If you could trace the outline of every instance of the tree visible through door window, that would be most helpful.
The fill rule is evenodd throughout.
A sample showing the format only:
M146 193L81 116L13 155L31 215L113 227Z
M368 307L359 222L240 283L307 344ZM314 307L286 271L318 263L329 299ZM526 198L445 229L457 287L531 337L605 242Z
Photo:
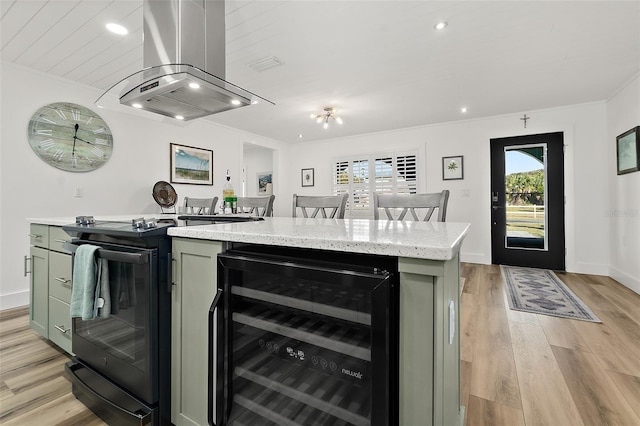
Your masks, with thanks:
M349 193L347 208L350 217L366 217L372 215L372 192L396 194L417 194L417 176L416 151L399 153L390 153L382 155L367 155L354 158L335 160L334 165L334 195Z

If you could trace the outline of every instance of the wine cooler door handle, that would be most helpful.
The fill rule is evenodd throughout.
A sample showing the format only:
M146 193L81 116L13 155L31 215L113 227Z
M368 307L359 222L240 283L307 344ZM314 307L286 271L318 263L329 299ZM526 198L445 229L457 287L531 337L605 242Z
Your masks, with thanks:
M224 305L222 302L223 298L223 290L218 288L209 310L208 337L208 423L212 426L216 426L214 415L214 405L221 396L219 393L222 388L216 383L214 383L214 371L218 368L214 363L214 343L219 348L224 345L223 333L224 333L222 324L223 318L222 312ZM218 325L216 330L214 319L217 313L218 319ZM218 362L221 362L220 356L222 352L218 349ZM221 377L217 376L217 380L225 380ZM215 396L216 401L214 401L214 392L216 389ZM222 413L217 413L219 419ZM220 408L220 403L216 405Z

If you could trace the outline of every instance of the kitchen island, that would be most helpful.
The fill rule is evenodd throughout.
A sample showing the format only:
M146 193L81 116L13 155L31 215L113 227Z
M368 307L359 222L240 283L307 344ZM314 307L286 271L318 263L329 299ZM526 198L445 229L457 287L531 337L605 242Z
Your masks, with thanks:
M217 254L224 252L231 243L246 243L278 247L287 247L343 253L347 263L350 253L375 255L396 258L399 272L399 425L451 425L462 424L464 416L460 406L459 287L459 250L470 225L463 223L400 222L360 219L312 219L275 217L259 222L170 228L168 233L173 239L172 370L172 422L179 424L207 424L207 355L208 330L204 320L217 290Z

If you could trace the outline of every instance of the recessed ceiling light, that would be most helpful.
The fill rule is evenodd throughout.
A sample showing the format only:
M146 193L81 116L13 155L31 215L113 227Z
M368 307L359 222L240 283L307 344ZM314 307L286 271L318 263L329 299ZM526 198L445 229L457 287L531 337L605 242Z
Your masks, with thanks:
M239 105L242 103L239 101L240 100L234 99L230 102L234 105Z
M461 109L460 107L460 112L462 113L466 113L468 111L467 107L462 107Z
M434 28L437 30L441 30L447 27L448 23L445 21L441 21L434 25Z
M303 134L299 134L298 137L299 138L303 138Z
M254 100L250 103L254 105L259 103L259 100L255 99L257 100Z
M184 120L184 116L178 115L176 115L175 118L179 120Z
M112 32L119 35L124 35L128 34L128 30L123 26L115 23L109 23L105 25L107 29Z
M192 82L190 84L189 82L189 87L193 89L199 89L200 87L200 85L198 83Z
M138 103L134 103L133 105L132 103L132 107L137 108L142 108L142 105Z

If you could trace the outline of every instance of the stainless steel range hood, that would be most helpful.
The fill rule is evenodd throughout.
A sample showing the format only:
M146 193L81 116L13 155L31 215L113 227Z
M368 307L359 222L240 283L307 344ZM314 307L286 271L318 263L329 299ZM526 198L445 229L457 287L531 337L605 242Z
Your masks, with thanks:
M143 10L144 26L144 43L143 70L124 79L129 81L120 98L120 103L175 118L189 120L249 105L260 100L273 103L233 84L225 81L226 68L225 59L225 2L220 0L144 0Z

